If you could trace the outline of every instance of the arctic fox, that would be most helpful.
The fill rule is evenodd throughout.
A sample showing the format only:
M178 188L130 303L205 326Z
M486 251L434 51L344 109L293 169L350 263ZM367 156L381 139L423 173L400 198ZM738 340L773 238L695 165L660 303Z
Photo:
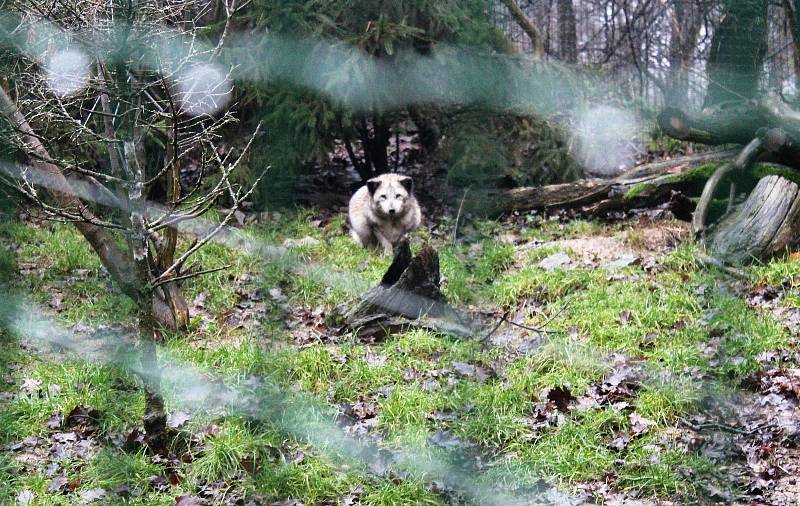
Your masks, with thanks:
M412 192L413 183L410 177L393 174L385 174L371 179L352 196L349 203L349 220L353 239L364 247L382 248L385 255L392 255L394 246L400 242L405 235L419 227L421 220L421 210Z

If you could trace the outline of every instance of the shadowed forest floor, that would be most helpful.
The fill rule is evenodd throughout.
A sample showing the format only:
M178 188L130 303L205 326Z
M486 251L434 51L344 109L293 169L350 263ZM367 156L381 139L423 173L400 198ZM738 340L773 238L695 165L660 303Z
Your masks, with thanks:
M335 308L356 302L359 289L377 283L390 261L353 246L341 214L304 208L294 212L265 213L242 230L252 240L285 247L310 267L303 275L283 264L213 244L199 252L199 268L232 267L186 283L192 318L190 333L166 336L165 349L173 355L235 386L263 377L291 392L304 393L339 411L344 432L392 450L419 446L459 456L476 481L521 494L552 486L564 494L553 502L624 504L797 504L800 432L797 333L800 328L800 262L790 256L748 269L749 282L698 266L685 223L641 217L622 222L604 223L529 214L512 216L498 222L466 219L456 229L452 217L431 221L414 236L414 251L427 241L440 251L443 291L451 302L489 330L503 317L541 332L503 324L484 340L466 340L415 329L369 342L336 333ZM99 365L35 345L23 334L3 331L0 352L0 503L5 504L315 504L470 504L459 488L348 461L334 448L320 448L260 420L213 410L187 410L167 395L176 442L168 455L151 455L135 444L145 404L136 377L111 365ZM1 258L8 284L28 295L51 318L87 339L103 330L132 330L133 304L116 292L85 242L69 226L6 221L0 227ZM545 503L546 493L530 494Z

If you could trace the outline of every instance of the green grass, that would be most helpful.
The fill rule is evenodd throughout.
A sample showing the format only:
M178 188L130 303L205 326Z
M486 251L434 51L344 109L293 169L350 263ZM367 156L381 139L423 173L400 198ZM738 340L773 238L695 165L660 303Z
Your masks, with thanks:
M208 436L202 452L193 459L192 464L187 471L191 479L198 481L225 480L234 478L236 474L251 469L267 466L273 461L276 444L272 435L249 427L242 419L224 419L217 434Z
M122 486L127 486L133 489L137 487L145 491L148 487L148 478L162 474L165 468L160 464L154 464L150 457L141 452L137 453L123 453L104 448L81 470L82 478L95 486L109 490Z
M649 434L636 440L627 448L626 461L619 474L619 486L623 489L630 490L639 495L668 497L677 495L683 497L695 497L701 484L683 476L695 472L701 474L713 472L713 466L706 460L698 456L686 453L669 444L664 450L664 443L653 436Z
M542 270L537 264L558 249L546 245L520 253L497 237L508 232L526 240L546 241L624 231L624 225L607 226L594 221L559 222L530 215L524 232L502 223L475 220L461 225L472 241L451 243L451 235L420 234L411 246L418 251L423 235L439 250L445 295L457 306L516 310L524 302L530 311L524 322L533 326L548 324L540 346L524 353L425 331L409 331L367 344L345 335L334 342L314 342L300 346L291 341L283 321L294 319L267 298L268 320L253 330L225 327L219 318L255 289L280 288L294 309L333 311L337 305L352 303L363 288L378 282L390 261L353 246L340 216L322 228L314 224L314 210L297 210L269 223L243 229L246 238L279 247L287 239L316 238L319 244L293 249L289 256L261 258L219 245L209 245L197 255L198 268L232 267L185 283L188 302L203 293L210 318L187 333L165 335L164 353L202 368L234 386L257 374L287 390L329 406L365 400L376 403L376 431L390 448L427 448L429 438L441 429L449 431L492 458L492 465L475 483L530 485L543 478L567 491L584 480L605 480L613 472L615 487L645 496L691 500L702 477L717 470L709 463L671 441L669 435L682 418L699 412L702 398L730 388L757 367L757 354L791 346L790 336L770 314L749 307L737 296L718 286L719 273L699 271L693 244L684 244L665 256L662 272L647 272L634 265L613 276L601 269ZM148 491L130 504L174 504L174 495L197 492L203 484L222 480L270 500L297 499L307 504L334 503L345 494L356 494L364 504L446 504L419 476L395 481L366 474L361 467L306 443L274 423L199 411L181 433L183 443L213 424L218 430L196 442L176 471L182 482L168 494L147 490L147 479L166 470L144 453L126 453L106 445L87 461L70 463L69 472L82 480L78 491L93 488L140 487ZM140 426L144 400L134 377L115 368L22 351L16 337L1 334L0 364L17 383L0 383L0 391L17 392L25 377L41 381L41 394L19 396L0 405L0 443L8 444L32 435L48 436L44 423L50 415L81 405L99 409L102 435ZM15 253L0 247L0 277L46 306L54 288L64 292L63 308L56 315L61 324L132 322L133 305L110 285L93 254L75 231L63 225L34 228L20 224L0 224L0 244L21 244ZM546 428L530 425L544 388L565 387L578 398L613 374L613 359L633 358L646 376L624 412L607 406L563 413ZM70 504L74 496L49 496L42 469L20 472L12 454L0 452L0 471L15 477L0 481L0 504L27 487L45 504ZM757 282L783 286L787 293L784 304L797 303L794 287L800 268L790 256L749 268ZM629 430L631 412L656 423L647 434L633 438L622 452L610 446L617 432ZM456 360L498 372L482 382L453 371ZM715 338L719 343L713 356L702 351ZM177 409L181 402L167 392L168 408ZM16 274L19 266L35 267L33 273ZM696 370L709 379L706 383L696 381Z
M788 288L793 288L797 286L800 279L800 261L788 255L784 255L776 258L769 262L755 265L752 269L752 271L758 281L767 285L774 286L785 286Z
M470 247L462 246L447 246L441 249L441 270L446 279L444 291L449 300L456 304L462 304L476 301L483 288L492 282L495 277L503 272L512 264L514 251L512 246L492 240L485 240Z
M491 288L491 300L502 307L514 307L528 297L536 302L549 303L557 302L567 294L578 292L582 289L602 282L607 275L605 272L585 269L564 270L560 269L549 272L535 265L527 266L519 270L508 271L499 276Z
M545 342L531 354L515 361L509 365L506 371L506 377L511 385L515 385L530 392L538 392L545 388L568 386L574 395L582 395L591 383L600 380L610 369L608 358L603 351L572 335L554 334L547 337Z
M68 360L61 363L53 362L33 362L30 366L18 370L14 376L17 387L26 379L41 382L37 390L29 394L20 394L15 401L0 412L0 440L7 442L16 441L32 435L45 435L47 430L44 424L51 415L61 413L65 416L77 406L92 407L100 411L99 426L104 434L127 427L141 418L143 411L143 395L134 385L130 377L108 366L99 366L76 360Z
M556 476L565 483L573 483L601 475L613 467L616 455L607 445L605 435L624 425L625 419L623 415L610 410L604 410L575 416L562 426L547 432L520 451L520 462L531 469L538 476Z

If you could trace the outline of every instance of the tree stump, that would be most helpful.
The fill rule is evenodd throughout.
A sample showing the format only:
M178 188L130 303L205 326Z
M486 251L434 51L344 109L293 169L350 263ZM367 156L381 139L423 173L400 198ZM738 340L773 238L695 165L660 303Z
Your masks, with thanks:
M396 246L393 261L379 284L365 293L358 304L345 314L343 332L356 332L359 337L379 337L395 330L414 326L467 337L472 335L472 331L464 323L462 316L449 305L439 288L440 275L438 254L430 245L425 245L418 255L412 258L409 244L405 240Z
M709 246L715 256L727 264L743 264L758 260L764 260L797 245L800 238L800 186L782 177L773 175L762 178L744 203L736 210L716 225L710 237Z

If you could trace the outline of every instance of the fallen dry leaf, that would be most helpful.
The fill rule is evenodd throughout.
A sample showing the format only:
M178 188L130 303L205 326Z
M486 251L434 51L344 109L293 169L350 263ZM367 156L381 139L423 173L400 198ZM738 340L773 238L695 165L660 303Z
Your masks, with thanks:
M199 497L192 495L188 495L178 496L175 499L175 506L202 506L205 504Z
M83 504L87 504L103 499L107 496L107 492L101 488L92 489L86 490L81 493L81 501Z
M180 428L183 426L191 419L190 415L182 411L177 411L170 414L167 419L167 424L169 428L176 429Z
M34 493L28 489L24 489L17 495L16 500L17 504L21 506L27 506L33 504L36 497Z
M632 413L628 416L631 423L631 434L635 436L647 433L651 426L655 425L655 422L640 416L635 413Z
M46 427L49 429L54 430L61 428L63 421L63 417L61 413L55 413L49 417L46 423Z
M474 379L481 383L490 377L490 373L484 368L480 366L462 362L454 361L451 366L454 371L459 375L463 377Z
M69 492L68 483L68 478L64 475L53 478L48 486L48 493L55 493L64 494Z
M548 390L546 397L548 401L553 402L559 411L566 412L570 403L575 401L576 399L572 394L568 387L564 386L560 386Z
M632 315L631 311L625 310L620 313L616 321L621 324L623 324L627 323L631 320L632 316Z
M49 302L49 306L57 311L59 311L63 308L63 304L64 294L58 291L54 291L51 295L51 297Z
M39 380L29 378L25 378L20 388L21 392L28 394L32 394L38 392L41 386L42 382Z

